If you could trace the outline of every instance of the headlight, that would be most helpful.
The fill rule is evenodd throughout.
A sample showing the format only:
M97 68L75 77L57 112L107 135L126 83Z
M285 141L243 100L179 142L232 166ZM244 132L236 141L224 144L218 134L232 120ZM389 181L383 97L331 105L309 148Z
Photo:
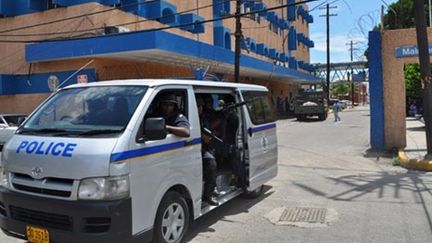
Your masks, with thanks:
M93 178L83 179L80 183L78 194L78 198L84 200L116 200L126 198L129 196L129 176L120 176L118 177L113 177Z
M7 188L9 184L8 181L8 177L7 173L4 169L2 165L0 165L0 186L6 187Z

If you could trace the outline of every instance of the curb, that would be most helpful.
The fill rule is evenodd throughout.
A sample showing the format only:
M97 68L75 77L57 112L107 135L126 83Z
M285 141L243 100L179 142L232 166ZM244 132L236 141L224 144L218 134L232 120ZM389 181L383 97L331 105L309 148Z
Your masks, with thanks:
M413 169L429 171L432 171L432 161L430 160L410 159L407 157L403 149L399 149L398 152L398 156L400 161L400 165L403 167Z

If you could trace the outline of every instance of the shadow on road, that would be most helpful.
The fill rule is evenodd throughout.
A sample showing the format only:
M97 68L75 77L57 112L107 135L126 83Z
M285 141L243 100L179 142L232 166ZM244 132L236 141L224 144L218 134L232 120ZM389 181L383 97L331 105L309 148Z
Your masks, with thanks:
M199 233L206 232L216 232L216 230L210 227L214 224L219 220L232 222L225 217L229 215L234 215L242 213L247 213L251 207L255 205L273 194L273 192L269 192L272 187L270 186L264 185L264 190L263 194L259 197L255 199L247 199L239 197L234 199L231 201L226 203L194 221L191 226L183 241L188 242L195 238Z
M319 117L314 117L312 118L308 117L300 120L297 119L293 121L295 122L304 123L319 122L321 122L323 121L318 118Z
M325 177L329 180L332 181L336 184L342 184L350 189L334 194L328 193L301 183L294 183L294 185L317 196L324 197L331 200L344 201L350 202L360 200L362 196L370 196L371 192L377 193L377 198L380 199L384 198L384 195L389 188L392 190L393 198L399 199L402 191L410 191L415 197L416 202L422 205L431 233L432 231L432 220L431 213L427 206L432 203L432 182L429 178L430 174L426 174L427 172L410 171L407 173L403 173L397 174L384 172L350 175L335 178L331 177ZM426 181L422 177L429 179ZM370 201L370 197L366 198Z

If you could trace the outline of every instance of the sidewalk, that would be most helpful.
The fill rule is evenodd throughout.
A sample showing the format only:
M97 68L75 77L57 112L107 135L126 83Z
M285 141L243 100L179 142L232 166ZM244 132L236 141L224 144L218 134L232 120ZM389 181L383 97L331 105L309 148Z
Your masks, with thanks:
M400 162L403 167L424 170L432 171L432 160L425 160L424 156L425 156L427 151L426 146L425 127L424 123L420 120L410 117L406 117L406 141L407 145L404 149L400 149L398 154Z

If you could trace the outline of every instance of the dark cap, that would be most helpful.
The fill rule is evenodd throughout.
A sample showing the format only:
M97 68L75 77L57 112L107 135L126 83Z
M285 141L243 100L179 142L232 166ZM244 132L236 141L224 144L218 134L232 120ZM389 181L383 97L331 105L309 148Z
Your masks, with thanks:
M173 103L177 104L178 103L175 95L171 93L167 93L163 94L160 98L160 102L163 103Z

